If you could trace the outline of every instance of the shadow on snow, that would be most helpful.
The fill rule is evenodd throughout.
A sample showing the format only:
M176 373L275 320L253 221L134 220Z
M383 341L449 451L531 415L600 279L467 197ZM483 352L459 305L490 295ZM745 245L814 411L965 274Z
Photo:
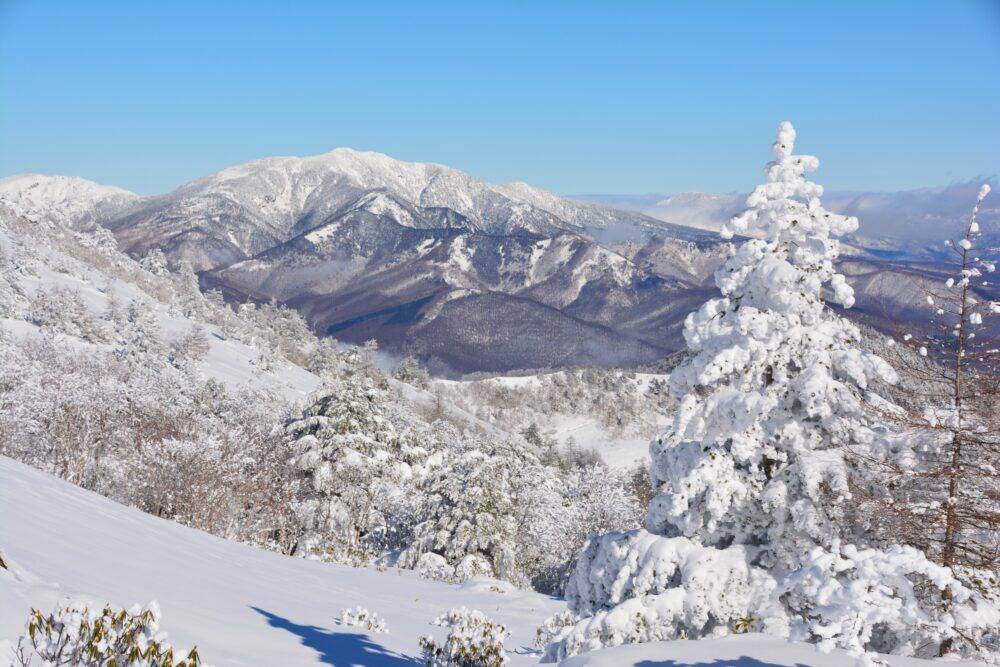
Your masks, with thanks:
M270 626L284 630L298 636L302 644L316 651L324 663L337 667L351 667L358 665L377 667L411 667L420 663L415 660L396 653L374 642L367 635L344 632L334 632L317 626L297 624L287 619L256 607L250 607L263 616Z

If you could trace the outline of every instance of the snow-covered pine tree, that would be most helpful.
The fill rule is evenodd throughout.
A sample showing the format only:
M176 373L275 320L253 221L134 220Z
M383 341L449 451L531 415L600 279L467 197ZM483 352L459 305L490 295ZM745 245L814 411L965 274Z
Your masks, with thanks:
M394 378L400 381L422 389L426 389L430 381L429 375L414 356L411 355L404 358L396 368L393 374Z
M162 250L155 248L147 253L139 262L140 267L155 276L164 276L169 275L167 260Z
M715 274L721 294L688 317L683 331L691 356L670 375L670 391L680 400L670 430L651 444L651 477L660 494L650 503L646 530L614 533L589 541L566 591L571 611L583 617L549 645L549 659L620 643L709 636L756 629L856 651L916 652L927 641L955 635L956 618L915 595L914 582L939 590L947 588L965 604L971 595L947 572L914 550L875 552L857 549L847 542L866 539L844 521L851 472L843 448L869 446L879 435L865 408L867 385L876 378L891 382L894 371L881 359L856 348L859 331L825 306L826 295L850 308L854 294L833 266L839 250L835 237L855 230L858 220L830 213L821 206L822 188L804 177L819 166L816 157L793 155L795 132L790 123L781 123L773 150L776 158L765 169L767 180L748 197L746 211L732 220L722 234L753 233ZM857 601L850 593L874 586L880 594Z
M413 474L413 468L427 453L419 447L411 446L407 438L401 437L386 413L387 396L366 380L335 383L320 391L302 416L287 427L295 456L294 463L308 478L309 496L302 508L302 519L305 530L297 550L305 554L338 560L363 561L372 555L377 544L391 528L393 509L405 500L404 487Z
M204 299L201 292L198 277L189 261L183 259L177 266L177 270L171 277L174 287L174 291L172 307L183 316L192 318L201 316L205 310ZM154 275L166 275L158 274L154 272Z
M456 434L451 437L445 460L428 474L421 484L420 522L415 526L412 543L401 555L400 564L438 577L463 581L475 575L493 576L523 584L527 583L517 560L516 536L519 530L519 504L526 490L545 481L538 478L545 473L532 451L516 440L496 442L469 434Z
M882 359L857 349L858 329L825 306L825 288L831 288L834 300L850 308L854 293L832 264L840 252L835 237L856 230L857 219L831 214L820 205L821 186L806 180L805 173L819 167L816 157L792 155L795 133L790 123L781 124L773 149L777 159L766 167L767 183L757 187L747 200L748 209L721 231L729 239L734 233L759 233L761 237L745 241L715 275L722 297L708 302L686 320L684 334L692 357L670 375L670 391L680 400L671 430L652 445L652 481L663 492L650 504L649 528L658 534L690 536L707 545L743 544L760 546L753 562L771 568L794 569L813 545L829 546L840 530L838 506L847 492L847 470L838 451L843 445L870 442L875 436L867 421L862 397L870 379L893 380L893 371Z
M154 306L151 302L132 300L125 310L122 325L116 332L117 336L115 351L117 357L134 365L142 365L147 354L159 356L164 350L159 323L153 311Z

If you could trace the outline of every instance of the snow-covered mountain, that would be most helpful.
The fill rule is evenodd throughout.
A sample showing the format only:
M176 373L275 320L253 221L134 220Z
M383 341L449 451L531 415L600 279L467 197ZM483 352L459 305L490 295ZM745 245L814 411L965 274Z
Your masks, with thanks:
M327 229L327 235L345 221L364 215L388 220L408 230L452 230L496 236L551 236L565 232L580 232L623 225L655 229L663 225L651 218L588 203L571 201L522 183L495 185L439 164L400 162L380 153L362 152L341 148L319 156L267 158L235 166L187 184L169 194L144 200L132 213L109 222L131 250L166 246L174 254L189 259L198 270L218 268L315 230Z
M21 174L0 179L0 202L37 219L46 219L60 223L74 223L78 225L88 225L114 218L131 210L142 200L140 196L119 188L100 184L78 177L57 176L53 177L36 174Z
M298 309L316 330L353 343L375 338L389 352L416 354L436 372L456 373L586 365L631 366L655 361L681 348L682 319L713 293L711 274L729 252L714 230L742 207L742 196L691 193L663 199L615 197L606 201L613 206L641 208L633 211L561 197L523 183L493 184L441 165L398 161L381 154L339 149L318 156L269 158L231 167L160 196L146 197L72 178L25 175L0 180L0 197L25 215L87 226L100 224L113 232L121 248L138 258L160 248L174 266L187 261L200 273L203 289L216 288L235 300L280 301ZM907 260L898 243L861 239L898 198L832 195L831 209L862 215L862 231L849 247L857 251L850 271L860 288L857 313L879 326L885 312L902 312L906 303L922 300L912 277L926 268L884 260ZM909 211L937 221L952 214L941 197L912 195ZM969 203L956 191L945 198L956 206ZM984 213L984 226L994 225L996 210ZM905 281L874 279L903 273Z
M631 365L654 361L678 349L678 324L706 295L703 284L726 250L713 235L663 223L643 215L563 198L522 183L494 185L441 165L401 162L380 154L340 149L315 157L265 159L226 169L162 196L143 198L93 184L66 196L44 176L10 178L4 195L24 212L75 210L81 223L98 222L114 232L120 247L139 258L157 247L176 265L185 260L200 272L205 288L218 288L235 299L276 300L296 306L316 329L354 343L373 338L392 351L417 353L437 369L461 372L590 364ZM23 192L52 193L27 199ZM105 203L113 191L115 206Z

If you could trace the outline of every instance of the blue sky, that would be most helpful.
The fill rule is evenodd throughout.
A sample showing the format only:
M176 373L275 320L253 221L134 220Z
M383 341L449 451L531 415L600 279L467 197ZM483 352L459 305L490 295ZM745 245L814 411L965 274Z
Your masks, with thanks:
M745 191L759 181L777 123L786 118L797 124L800 150L817 154L824 163L816 179L831 189L896 190L1000 175L1000 0L877 2L465 2L65 2L0 0L0 176L27 171L78 175L152 195L228 165L270 155L309 155L341 146L380 151L401 159L441 162L493 181L522 180L563 193L672 193L689 190Z

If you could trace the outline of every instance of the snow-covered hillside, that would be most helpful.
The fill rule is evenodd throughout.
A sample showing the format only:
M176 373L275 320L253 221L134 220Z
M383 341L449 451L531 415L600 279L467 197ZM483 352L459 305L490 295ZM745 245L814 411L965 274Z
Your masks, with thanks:
M435 378L430 384L429 391L482 420L506 431L518 433L533 427L540 438L552 441L563 447L577 448L597 455L611 467L628 469L648 465L649 444L668 424L674 405L665 388L669 375L597 369L583 369L514 377L496 377L455 381Z
M422 580L407 571L359 569L287 557L229 542L119 505L0 456L0 544L10 569L0 569L0 640L17 640L31 606L47 610L64 597L125 606L157 599L163 612L162 626L176 646L197 645L206 662L219 666L290 667L313 665L392 667L418 664L418 636L441 634L431 620L453 606L472 607L507 625L514 635L505 643L512 666L536 664L540 656L533 644L535 629L547 617L565 607L560 600L518 590L504 582L478 578L460 586ZM853 662L842 653L820 654L812 647L759 636L742 636L724 640L651 644L596 652L568 660L567 666L624 666L844 667ZM385 617L389 633L379 634L337 624L342 610L359 604ZM891 666L916 667L931 664L920 660L891 659Z
M380 572L282 556L236 544L124 507L5 458L0 458L0 543L10 570L0 570L0 639L17 639L31 606L48 610L65 595L100 603L110 601L121 606L158 600L163 614L162 625L176 646L198 646L206 661L217 666L381 665L392 666L414 664L419 636L436 633L432 620L452 607L465 606L479 609L508 626L514 634L508 642L513 665L535 664L538 659L533 643L536 625L561 607L560 601L518 590L504 582L477 578L459 587L420 579L411 571ZM373 634L336 623L342 610L359 604L386 618L389 633Z
M23 237L0 227L0 253L8 255L18 250L31 254L30 267L16 281L26 299L33 299L41 292L66 292L77 296L90 317L97 320L116 302L126 307L131 303L141 303L148 308L160 331L167 337L183 335L196 324L207 325L205 340L207 347L204 357L197 362L198 371L206 377L220 381L232 389L255 388L277 391L291 401L300 401L319 386L320 379L294 363L285 363L274 369L263 369L259 363L260 347L237 337L225 335L220 328L184 315L137 285L100 268L73 258L54 247L37 242L37 238ZM0 326L17 337L40 338L43 334L42 327L26 318L0 318ZM97 348L109 346L96 343Z

